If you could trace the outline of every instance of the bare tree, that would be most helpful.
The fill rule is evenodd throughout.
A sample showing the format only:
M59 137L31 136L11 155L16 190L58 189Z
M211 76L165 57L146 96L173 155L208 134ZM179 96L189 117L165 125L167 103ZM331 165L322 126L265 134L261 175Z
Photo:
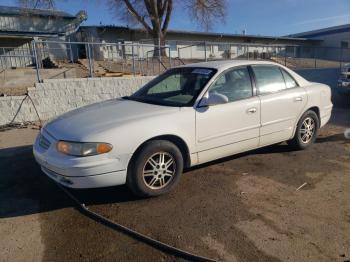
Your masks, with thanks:
M104 0L108 2L113 13L129 24L139 25L145 29L146 31L153 39L155 46L165 46L165 38L169 25L172 14L175 8L182 16L184 11L185 12L207 31L211 29L214 24L218 22L224 22L226 14L227 0L183 0L179 1L167 0ZM55 6L55 0L17 0L20 5L27 8L44 8L53 9ZM161 48L160 52L161 56L166 56L165 50Z
M180 12L184 11L198 23L207 30L211 29L213 24L219 21L223 22L225 19L226 11L226 0L183 0L175 2L172 0L109 0L110 5L114 13L129 24L136 24L140 25L152 36L155 46L159 44L164 47L165 43L165 38L168 28L172 13L175 7ZM166 56L165 49L160 49L161 56Z

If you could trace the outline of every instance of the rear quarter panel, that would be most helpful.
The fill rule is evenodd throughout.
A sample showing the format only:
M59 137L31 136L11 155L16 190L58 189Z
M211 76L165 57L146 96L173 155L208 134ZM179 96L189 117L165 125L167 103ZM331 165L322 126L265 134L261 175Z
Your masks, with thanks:
M317 107L319 109L320 121L320 127L324 126L329 120L332 112L333 105L331 101L331 88L325 84L317 83L310 82L307 86L304 87L307 93L308 98L308 102L306 108L308 109L313 107Z

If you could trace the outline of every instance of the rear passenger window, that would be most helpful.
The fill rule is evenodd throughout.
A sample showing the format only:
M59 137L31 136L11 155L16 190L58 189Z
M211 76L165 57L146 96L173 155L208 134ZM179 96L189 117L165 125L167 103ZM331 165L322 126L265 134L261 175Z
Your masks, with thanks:
M287 90L289 88L293 88L298 86L298 85L294 79L290 76L290 74L285 71L286 70L281 69L285 82Z
M266 94L270 93L277 92L286 88L285 81L282 74L280 69L276 66L267 66L263 65L265 66L252 66L255 76L257 85L259 92L259 94Z

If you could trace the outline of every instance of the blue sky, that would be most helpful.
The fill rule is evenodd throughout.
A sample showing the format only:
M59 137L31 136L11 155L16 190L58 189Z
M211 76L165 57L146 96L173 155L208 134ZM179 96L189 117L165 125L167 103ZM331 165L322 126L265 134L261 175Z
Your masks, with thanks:
M278 36L343 24L350 23L350 0L248 0L228 0L227 20L225 24L216 24L211 31L213 32L232 33L240 33L245 29L249 34ZM89 19L83 24L88 25L99 25L100 23L110 25L126 25L123 22L118 20L110 11L104 0L56 0L57 4L57 8L73 14L82 9L87 11ZM190 17L179 8L175 8L170 25L170 29L197 31L204 31L199 26L190 19ZM0 0L0 5L15 5L17 0ZM173 0L176 2L181 2L181 0Z

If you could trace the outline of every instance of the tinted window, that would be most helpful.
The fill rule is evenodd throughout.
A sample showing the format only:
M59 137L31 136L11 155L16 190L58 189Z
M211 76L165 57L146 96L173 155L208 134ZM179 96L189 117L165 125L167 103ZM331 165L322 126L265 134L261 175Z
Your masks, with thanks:
M298 86L298 84L296 82L285 70L281 69L285 82L286 86L286 88L293 88Z
M230 102L251 97L252 95L252 87L250 78L248 70L244 67L245 68L241 68L229 70L222 74L209 89L209 92L215 92L226 96Z
M285 82L283 76L279 67L275 66L252 66L255 76L259 93L260 94L265 94L270 93L277 92L286 88Z

